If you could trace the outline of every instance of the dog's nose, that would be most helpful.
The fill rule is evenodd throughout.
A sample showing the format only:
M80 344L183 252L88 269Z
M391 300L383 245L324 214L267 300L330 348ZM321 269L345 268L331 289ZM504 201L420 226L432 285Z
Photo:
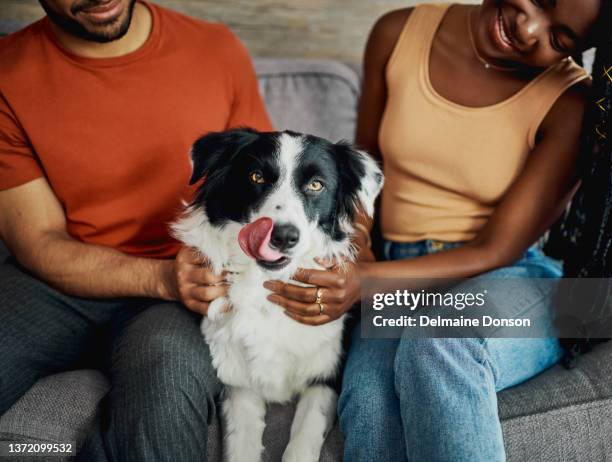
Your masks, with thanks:
M293 225L289 224L283 225L275 225L272 233L270 242L272 246L281 251L287 250L293 247L298 243L300 234L298 228Z

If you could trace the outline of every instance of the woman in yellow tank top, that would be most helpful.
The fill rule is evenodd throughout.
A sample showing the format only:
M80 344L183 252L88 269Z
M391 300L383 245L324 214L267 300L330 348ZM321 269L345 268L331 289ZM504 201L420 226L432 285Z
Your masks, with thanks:
M543 319L544 334L534 338L512 338L504 328L489 330L486 338L414 338L405 330L401 338L371 339L372 326L357 326L352 335L338 408L341 427L345 436L345 461L420 461L487 462L506 460L495 392L525 381L557 363L563 353L550 322L550 294L534 278L560 278L562 266L532 245L561 213L576 185L575 169L588 74L567 57L594 44L606 31L610 16L609 0L484 0L482 5L424 5L391 12L378 20L370 35L365 53L363 91L358 116L357 143L383 160L386 182L381 201L381 229L384 240L384 262L374 262L368 247L370 223L364 220L359 226L360 263L343 270L332 266L328 272L306 271L298 279L320 287L325 310L313 310L305 289L278 283L269 287L281 295L274 297L297 321L317 325L338 317L358 299L363 279L470 278L471 287L487 287L487 278L521 281L519 290L488 300L509 318Z
M393 12L380 19L371 33L365 57L364 89L360 108L357 142L383 159L386 181L380 206L385 262L371 265L363 271L369 277L422 278L478 276L463 291L490 289L492 298L500 295L484 278L503 278L519 289L502 300L486 300L499 308L503 317L536 320L550 312L550 286L529 278L560 278L561 266L532 245L561 213L576 182L575 171L587 73L566 57L589 44L601 1L505 0L483 2L482 6L428 5ZM486 338L413 338L405 333L401 339L367 340L357 331L352 338L339 405L340 423L346 438L345 460L489 462L506 460L495 392L523 382L558 362L563 354L552 328L537 338L507 338L513 330L490 329Z

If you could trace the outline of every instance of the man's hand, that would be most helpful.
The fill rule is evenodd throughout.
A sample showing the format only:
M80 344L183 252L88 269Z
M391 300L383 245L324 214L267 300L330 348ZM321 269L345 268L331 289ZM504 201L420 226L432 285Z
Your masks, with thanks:
M316 287L304 287L279 281L266 281L263 286L274 293L268 296L268 300L285 308L285 312L288 316L301 323L309 325L321 325L337 319L347 312L360 298L360 277L357 263L345 262L339 264L332 262L321 262L327 270L300 269L292 279ZM320 305L316 303L318 295L320 295Z
M165 278L162 290L162 298L169 300L181 301L188 309L206 316L209 304L217 298L227 296L228 285L225 280L225 274L215 275L210 267L207 259L200 254L197 250L190 247L182 247L175 259L173 265Z

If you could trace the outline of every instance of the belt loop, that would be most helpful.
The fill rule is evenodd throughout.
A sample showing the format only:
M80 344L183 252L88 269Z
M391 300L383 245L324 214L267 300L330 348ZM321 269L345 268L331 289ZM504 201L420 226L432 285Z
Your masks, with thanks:
M435 251L440 251L444 249L446 247L445 246L444 242L436 240L430 240L430 245L432 250Z
M386 261L387 259L387 261L391 260L391 246L394 244L390 241L386 240L383 243L383 255Z

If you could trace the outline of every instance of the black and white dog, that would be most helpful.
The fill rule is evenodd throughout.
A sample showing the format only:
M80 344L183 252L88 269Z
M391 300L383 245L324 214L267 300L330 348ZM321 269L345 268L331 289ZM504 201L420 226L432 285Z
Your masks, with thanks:
M359 209L372 215L374 202L382 186L383 176L375 161L366 154L343 143L333 144L320 138L288 131L261 133L248 129L208 134L198 140L192 148L193 171L192 184L204 177L196 197L181 220L174 225L175 235L183 242L198 249L208 258L215 272L229 271L229 297L213 300L202 323L202 331L210 347L213 363L219 378L227 387L222 409L225 422L227 460L234 462L261 461L266 402L287 402L299 396L289 444L284 453L283 461L318 461L324 439L334 420L337 397L334 390L323 383L337 374L341 350L343 318L315 327L301 324L285 315L282 308L265 299L270 292L263 287L264 280L288 280L298 268L320 268L314 257L343 259L355 257L350 238L354 232L353 221Z

